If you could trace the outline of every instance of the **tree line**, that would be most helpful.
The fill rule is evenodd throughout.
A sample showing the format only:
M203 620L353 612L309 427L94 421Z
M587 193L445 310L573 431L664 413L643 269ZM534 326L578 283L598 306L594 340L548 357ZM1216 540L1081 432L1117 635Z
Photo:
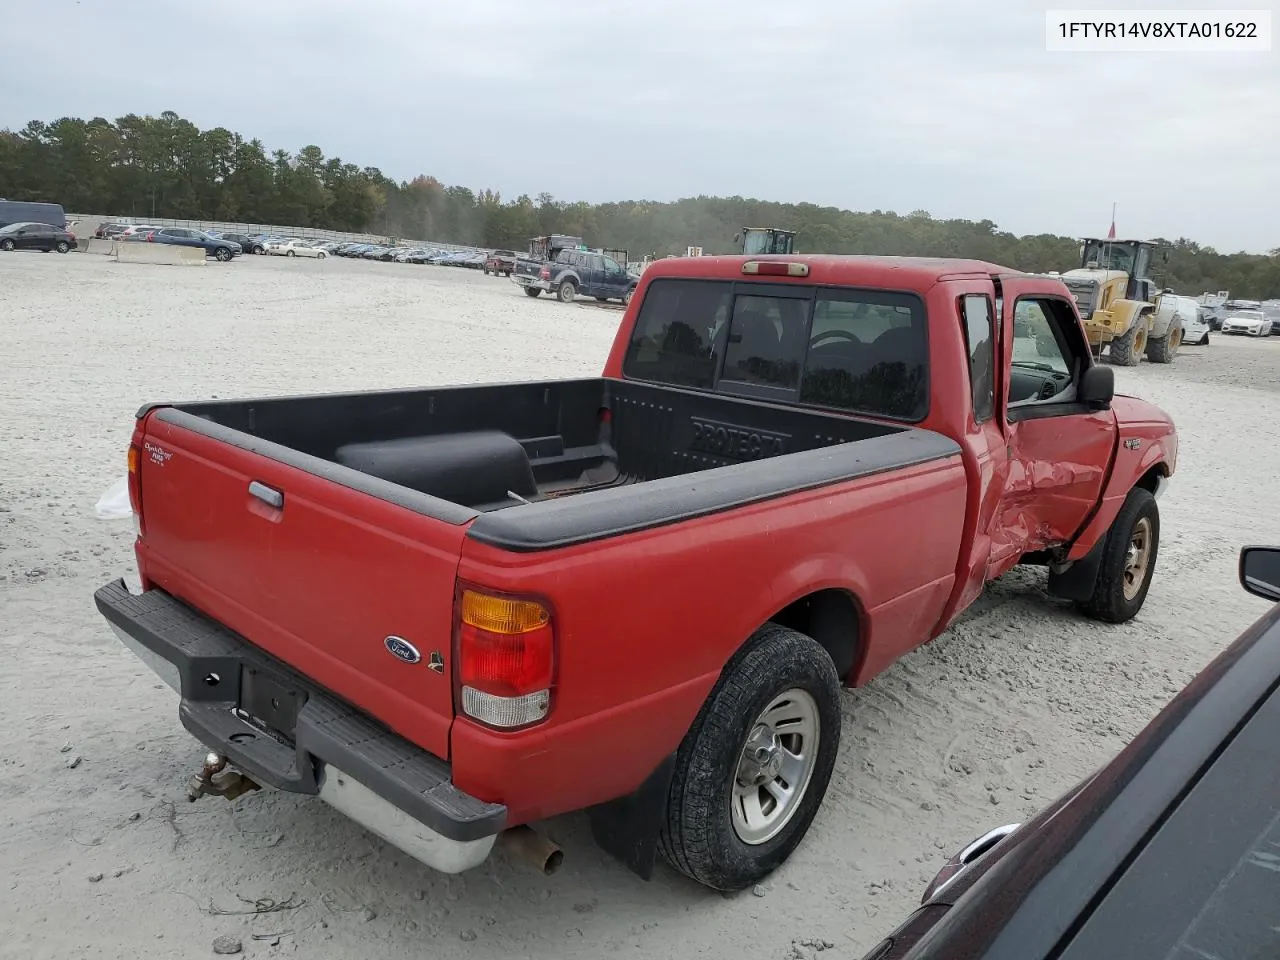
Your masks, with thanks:
M399 183L378 169L326 156L319 146L308 145L291 154L221 127L204 130L168 110L156 117L131 114L114 120L66 118L30 122L19 131L0 130L0 198L60 202L67 210L112 215L288 225L523 250L531 237L555 232L581 236L591 245L627 249L632 258L683 253L687 246L701 246L707 254L733 252L735 235L744 226L774 226L797 231L796 249L806 252L971 257L1030 271L1066 270L1078 262L1078 239L1048 234L1016 236L989 220L935 219L927 212L855 212L828 206L775 203L739 197L692 197L671 202L627 201L598 204L558 201L548 193L504 199L498 191L446 185L425 174ZM1280 296L1280 248L1267 255L1223 254L1184 237L1169 241L1169 262L1158 264L1157 279L1187 295L1227 288L1234 296L1258 299Z

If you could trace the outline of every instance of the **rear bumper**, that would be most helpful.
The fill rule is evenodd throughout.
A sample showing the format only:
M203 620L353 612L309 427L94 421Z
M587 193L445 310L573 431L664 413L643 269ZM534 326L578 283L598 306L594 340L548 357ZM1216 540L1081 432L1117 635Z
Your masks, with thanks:
M551 281L525 275L521 275L513 273L510 278L513 282L522 287L529 288L535 288L549 293L552 288Z
M365 827L434 869L456 874L484 862L507 821L507 807L478 800L453 786L450 766L314 684L214 621L161 590L131 595L122 581L113 581L95 592L95 605L124 644L181 696L179 717L190 734L259 783L291 792L317 796Z

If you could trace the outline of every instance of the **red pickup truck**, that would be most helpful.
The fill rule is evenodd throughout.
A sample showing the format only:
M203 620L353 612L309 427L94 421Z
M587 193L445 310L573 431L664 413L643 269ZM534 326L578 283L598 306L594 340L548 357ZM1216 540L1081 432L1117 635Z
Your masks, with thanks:
M777 868L803 838L826 791L840 741L840 685L862 685L906 652L937 636L997 577L1018 563L1047 566L1050 590L1100 621L1124 622L1141 609L1156 562L1160 530L1156 499L1176 466L1175 426L1153 405L1114 393L1113 370L1096 362L1063 283L976 261L824 256L725 257L658 260L643 276L600 378L145 406L138 414L128 459L141 592L115 580L96 591L96 605L120 638L179 693L181 722L245 783L316 795L433 868L456 873L484 861L499 836L556 814L587 809L596 842L648 879L658 853L687 876L717 889L742 889Z

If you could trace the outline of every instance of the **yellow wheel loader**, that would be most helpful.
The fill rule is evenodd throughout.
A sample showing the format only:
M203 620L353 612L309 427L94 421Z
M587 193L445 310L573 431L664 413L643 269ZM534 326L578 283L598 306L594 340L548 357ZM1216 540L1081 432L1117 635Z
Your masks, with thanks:
M1181 321L1175 309L1162 309L1161 299L1163 292L1149 276L1157 244L1147 241L1088 238L1081 245L1081 266L1059 275L1075 300L1094 353L1099 357L1106 348L1112 364L1136 366L1144 355L1154 362L1171 362L1181 342Z

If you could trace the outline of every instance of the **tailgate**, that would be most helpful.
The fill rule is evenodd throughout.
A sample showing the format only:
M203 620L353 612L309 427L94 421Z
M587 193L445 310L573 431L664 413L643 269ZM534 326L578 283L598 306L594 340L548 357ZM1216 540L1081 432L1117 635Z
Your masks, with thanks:
M142 576L217 620L319 684L375 716L404 737L443 759L449 759L449 736L453 715L451 648L454 584L466 524L433 518L233 444L160 420L154 413L148 418L141 464L142 525L138 554ZM282 495L281 507L272 506L273 490ZM252 446L255 439L239 433Z

